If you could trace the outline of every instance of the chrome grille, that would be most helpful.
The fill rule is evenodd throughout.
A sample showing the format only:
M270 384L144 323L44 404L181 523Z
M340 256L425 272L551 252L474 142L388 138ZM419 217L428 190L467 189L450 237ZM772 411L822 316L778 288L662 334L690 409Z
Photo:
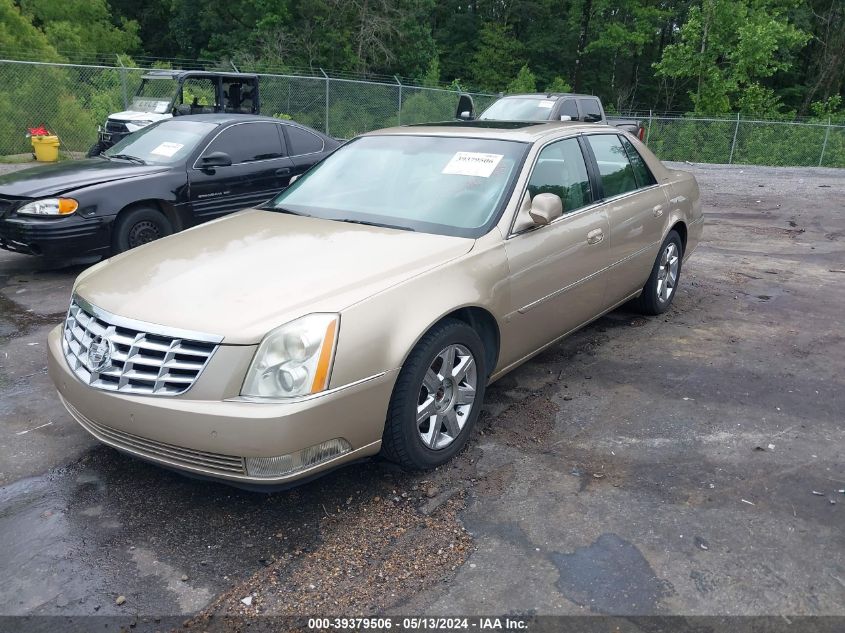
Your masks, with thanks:
M152 460L208 471L229 474L245 475L244 460L240 457L186 448L142 437L97 423L84 416L64 399L62 400L80 424L102 441L116 448L124 450Z
M110 322L103 316L94 314L94 309L85 310L75 298L71 303L64 327L63 350L69 366L83 382L97 388L124 393L151 395L179 395L191 388L216 348L216 344L154 334Z

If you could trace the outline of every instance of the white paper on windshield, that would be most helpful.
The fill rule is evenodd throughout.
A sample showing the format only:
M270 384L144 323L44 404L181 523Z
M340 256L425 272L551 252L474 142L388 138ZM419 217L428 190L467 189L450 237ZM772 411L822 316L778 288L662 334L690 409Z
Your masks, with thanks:
M503 156L499 154L468 152L457 152L450 160L441 172L447 174L482 177L486 178L491 175Z
M164 142L149 152L152 154L168 157L172 157L177 152L185 146L183 144L172 142Z
M539 109L540 108L545 108L547 109L552 108L555 102L554 100L540 100L538 104Z
M155 108L155 112L158 113L165 113L168 109L168 102L161 101L163 102L157 102Z

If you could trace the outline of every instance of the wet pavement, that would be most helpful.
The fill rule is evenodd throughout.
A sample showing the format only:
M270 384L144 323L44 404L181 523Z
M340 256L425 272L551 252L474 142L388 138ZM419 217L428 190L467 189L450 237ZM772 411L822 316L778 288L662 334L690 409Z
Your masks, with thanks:
M63 318L73 277L83 268L55 269L34 258L0 252L0 599L0 614L180 616L191 630L203 630L209 616L225 614L592 614L845 614L845 493L845 383L844 272L845 240L845 172L832 170L690 166L705 192L706 239L682 274L682 284L670 313L646 320L624 309L611 313L493 385L476 436L459 458L433 473L406 474L381 461L355 465L288 492L263 495L184 477L99 446L64 413L46 374L45 333Z

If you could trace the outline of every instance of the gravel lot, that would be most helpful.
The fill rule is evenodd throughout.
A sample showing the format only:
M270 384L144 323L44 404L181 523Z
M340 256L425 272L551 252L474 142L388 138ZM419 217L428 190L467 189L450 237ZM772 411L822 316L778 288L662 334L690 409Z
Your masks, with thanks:
M266 496L185 478L100 447L64 413L46 375L45 332L62 320L72 279L81 268L49 270L37 259L0 252L0 615L31 614L179 615L189 630L203 631L211 615L234 614L702 614L845 615L845 494L845 380L845 170L677 165L695 172L704 194L707 219L704 241L683 273L683 282L670 313L650 320L616 310L493 385L475 437L456 461L432 473L407 474L379 461L350 467L291 491Z

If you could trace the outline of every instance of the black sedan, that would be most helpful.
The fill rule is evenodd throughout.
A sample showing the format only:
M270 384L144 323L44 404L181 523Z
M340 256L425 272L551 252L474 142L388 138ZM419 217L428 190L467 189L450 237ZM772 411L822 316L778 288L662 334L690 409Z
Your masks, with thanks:
M228 114L205 114L169 119L137 131L96 157L35 167L0 177L0 247L18 252L62 259L118 253L231 212L263 203L285 188L293 177L306 171L339 145L338 141L294 122L250 115Z

